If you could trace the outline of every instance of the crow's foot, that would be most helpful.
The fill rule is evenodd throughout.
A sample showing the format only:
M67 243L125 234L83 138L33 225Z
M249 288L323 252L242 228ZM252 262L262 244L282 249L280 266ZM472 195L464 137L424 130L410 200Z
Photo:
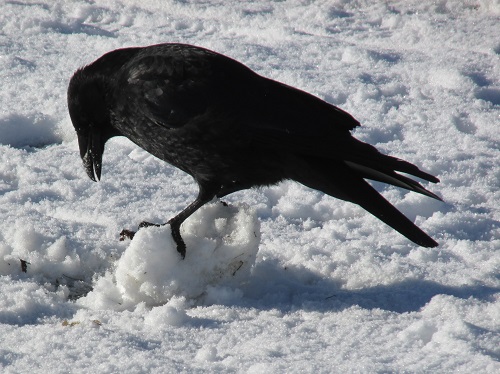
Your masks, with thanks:
M127 229L123 229L120 233L120 241L125 241L123 240L128 239L132 240L134 237L136 233L136 231L129 230ZM138 229L140 229L146 227L154 226L158 227L162 225L156 224L144 221L139 224Z
M149 227L153 226L158 227L165 225L166 224L158 224L152 223L145 221L144 221L140 223L138 227L140 230L140 228Z
M119 240L122 241L126 240L124 239L128 239L132 240L136 233L135 231L127 230L128 229L124 229L120 232L120 236Z
M180 231L180 227L177 227L177 225L171 225L171 230L172 236L176 244L176 249L184 260L186 253L186 246L181 236ZM120 232L120 241L124 241L126 239L132 240L137 232L125 229ZM158 227L162 226L166 224L157 224L144 221L139 224L138 229L144 228L153 226ZM171 223L170 220L167 224L172 224Z
M186 246L181 236L180 231L180 223L178 223L174 217L167 222L167 224L170 224L171 228L171 233L174 240L177 246L177 250L183 259L185 258L186 252Z

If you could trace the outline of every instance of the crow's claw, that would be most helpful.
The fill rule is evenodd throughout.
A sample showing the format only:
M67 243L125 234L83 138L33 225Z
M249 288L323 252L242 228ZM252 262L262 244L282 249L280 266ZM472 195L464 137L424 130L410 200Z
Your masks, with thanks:
M136 232L131 230L123 229L120 233L120 241L125 241L123 240L128 239L132 240L135 235Z
M128 239L132 240L134 237L136 233L136 231L129 230L127 229L123 229L120 233L120 241L125 241L123 240ZM156 226L158 227L162 225L146 222L144 221L139 224L138 229L144 228L145 227Z
M152 223L145 221L144 221L140 223L138 227L139 229L141 228L155 226L155 227L159 227L165 224L158 224Z
M180 234L179 225L174 224L172 227L172 236L177 246L177 250L184 260L186 253L186 246ZM139 224L138 229L149 227L158 227L163 226L167 224L171 225L173 220L169 220L167 223L161 224L157 224L144 221ZM123 230L120 234L120 242L127 238L132 239L136 233L133 231L127 230Z

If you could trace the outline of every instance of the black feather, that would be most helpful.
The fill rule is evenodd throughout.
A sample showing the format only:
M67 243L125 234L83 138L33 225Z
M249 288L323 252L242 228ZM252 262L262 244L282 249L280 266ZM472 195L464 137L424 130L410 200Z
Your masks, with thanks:
M400 172L436 183L438 179L405 161L381 154L372 146L353 138L350 131L360 124L350 114L303 91L260 76L242 64L230 58L206 49L182 44L163 44L142 48L129 48L109 52L93 63L77 71L71 80L68 91L68 103L70 115L81 142L81 154L90 177L100 173L100 155L96 153L111 136L125 136L150 153L192 175L201 189L197 199L169 222L180 253L185 255L185 246L180 235L180 225L191 214L214 197L257 186L271 185L290 178L335 197L356 203L419 245L432 247L438 244L405 217L370 186L364 179L381 181L435 198L440 198Z

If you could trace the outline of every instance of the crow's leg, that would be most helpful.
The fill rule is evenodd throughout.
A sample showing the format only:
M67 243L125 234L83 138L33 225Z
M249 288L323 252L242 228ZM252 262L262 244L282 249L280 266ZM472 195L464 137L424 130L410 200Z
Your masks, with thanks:
M185 258L186 252L186 246L181 236L180 231L180 227L183 222L191 215L201 207L211 200L215 197L217 191L220 190L220 186L206 185L199 184L199 192L196 200L189 205L182 211L176 216L171 219L167 222L171 226L171 230L172 236L177 245L177 250L180 254L182 258Z
M162 224L157 224L144 221L139 224L139 228L154 226L159 227L170 223L172 236L177 246L177 250L184 260L186 253L186 246L180 234L180 226L187 218L205 204L213 199L221 188L219 185L203 184L199 183L199 192L197 197L195 200L176 216L171 219L166 223ZM120 235L121 236L120 240L127 238L133 239L135 232L127 230L123 230Z

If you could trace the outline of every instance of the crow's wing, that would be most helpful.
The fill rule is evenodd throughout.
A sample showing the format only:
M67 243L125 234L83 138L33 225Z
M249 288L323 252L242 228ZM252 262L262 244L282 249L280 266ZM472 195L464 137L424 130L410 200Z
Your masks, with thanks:
M229 118L244 129L251 138L253 130L257 136L267 137L274 143L281 141L285 147L297 137L321 138L328 132L346 133L360 123L347 113L305 92L260 76L239 62L223 55L202 48L178 44L165 44L151 47L136 54L121 70L119 87L127 92L117 92L128 101L122 105L136 106L149 119L169 128L176 128L184 126L195 117L208 112L216 118Z
M171 129L180 128L192 123L202 127L205 121L196 121L197 117L205 116L212 125L216 124L225 128L238 127L231 130L238 139L234 144L242 145L241 138L255 146L321 158L346 161L349 167L363 177L392 184L438 198L417 183L394 172L401 171L436 183L438 179L405 161L381 154L375 147L357 140L349 132L360 124L348 113L306 92L260 76L242 64L226 56L201 48L178 44L163 44L137 52L120 70L118 99L123 100L119 106L128 107L128 111L138 114L159 125Z
M180 128L189 124L203 125L203 121L196 121L197 117L204 115L213 122L223 123L223 119L231 118L232 123L236 123L238 118L245 117L246 113L245 107L249 91L256 92L249 87L255 84L255 79L262 79L252 71L240 63L225 56L202 48L180 44L163 44L144 49L121 68L118 79L121 91L114 95L122 101L117 104L119 108L129 107L146 118L161 126L171 129Z
M263 147L272 147L303 155L305 158L338 161L344 161L351 170L363 178L379 181L407 189L441 200L438 196L427 190L418 183L396 172L402 172L413 175L434 183L439 182L437 178L421 170L416 166L403 160L380 153L375 147L354 138L349 131L360 124L350 114L311 95L291 87L275 82L267 80L268 92L266 103L261 105L267 108L264 112L268 115L260 121L254 121L248 125L248 131L254 141Z
M209 103L207 98L209 85L202 66L194 66L187 62L181 61L174 55L139 55L128 64L124 66L120 79L120 87L124 90L119 97L123 98L122 106L126 106L158 125L169 128L178 128L184 126L195 117L207 111Z

